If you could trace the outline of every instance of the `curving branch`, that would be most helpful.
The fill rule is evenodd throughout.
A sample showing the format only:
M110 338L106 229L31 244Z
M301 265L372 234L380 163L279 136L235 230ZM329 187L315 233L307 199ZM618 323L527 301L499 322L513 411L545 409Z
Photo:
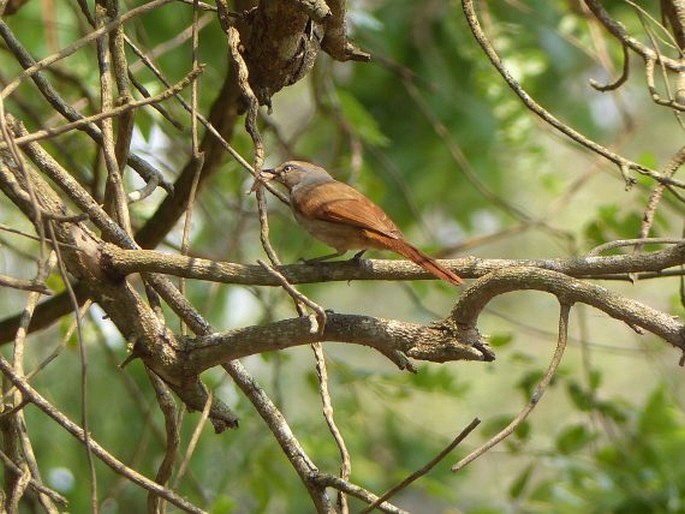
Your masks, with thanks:
M250 355L324 341L346 342L367 346L386 354L399 351L414 359L436 362L444 362L460 360L491 361L495 356L484 342L475 346L468 342L463 342L442 324L424 325L359 315L333 313L328 311L327 322L322 335L312 331L309 320L305 317L295 318L187 339L182 350L185 354L184 363L186 369L198 373L227 361L241 358Z
M554 354L544 375L533 392L529 401L519 413L509 424L478 448L467 455L451 468L454 471L459 471L488 451L515 432L521 425L532 411L536 407L555 375L565 350L568 339L568 323L571 304L566 303L562 303L560 310L558 336Z
M584 303L604 312L610 316L627 324L635 330L644 329L651 332L679 349L685 351L685 324L678 318L652 308L634 300L620 296L600 286L575 279L554 271L524 267L498 270L481 278L465 291L447 319L457 330L457 337L462 340L482 341L476 327L478 318L484 307L496 296L513 291L534 290L548 292L556 296L562 304Z
M608 31L622 44L627 46L642 57L645 61L652 60L662 64L671 71L680 72L685 71L685 65L682 61L669 58L664 56L658 52L642 43L642 42L630 35L623 25L614 20L603 7L598 0L584 0L589 9Z

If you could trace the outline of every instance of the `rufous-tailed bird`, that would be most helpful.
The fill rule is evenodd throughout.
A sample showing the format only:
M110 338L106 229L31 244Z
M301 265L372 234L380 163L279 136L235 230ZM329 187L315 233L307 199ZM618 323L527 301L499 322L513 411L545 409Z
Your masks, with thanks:
M393 251L412 261L440 279L459 286L463 281L457 274L445 268L434 259L409 243L395 224L383 210L360 192L347 184L336 180L323 168L312 163L301 161L288 161L273 169L262 170L267 179L273 179L286 187L289 194L290 207L298 223L316 238L336 249L336 253L310 260L319 261L343 255L347 250L362 249L354 258L359 258L364 251L369 248Z

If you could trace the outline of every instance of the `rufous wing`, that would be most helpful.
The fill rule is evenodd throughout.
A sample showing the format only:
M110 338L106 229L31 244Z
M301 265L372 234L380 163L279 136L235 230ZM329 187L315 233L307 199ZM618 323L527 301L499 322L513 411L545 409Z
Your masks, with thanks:
M294 207L306 216L324 221L350 225L376 232L391 238L402 238L401 232L383 210L360 192L344 183L335 181L316 185L303 191L299 191L294 200Z

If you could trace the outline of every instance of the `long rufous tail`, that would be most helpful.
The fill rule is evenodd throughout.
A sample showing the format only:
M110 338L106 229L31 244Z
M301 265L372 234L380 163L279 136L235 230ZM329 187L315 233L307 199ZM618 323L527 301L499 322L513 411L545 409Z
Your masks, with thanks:
M403 240L398 239L394 240L386 238L385 242L388 246L391 249L417 264L436 277L443 280L458 286L463 283L463 279L453 272L440 265L437 261L414 246Z

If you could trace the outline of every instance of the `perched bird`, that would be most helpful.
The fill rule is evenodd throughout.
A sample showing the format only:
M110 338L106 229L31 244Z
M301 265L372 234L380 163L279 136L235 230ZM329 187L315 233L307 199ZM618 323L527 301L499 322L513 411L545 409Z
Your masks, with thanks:
M463 281L458 275L442 266L435 260L406 241L402 233L382 209L354 188L331 177L325 169L312 163L300 161L288 161L273 169L262 170L267 179L273 179L285 186L288 190L291 209L300 225L316 238L336 249L336 253L311 260L320 261L343 255L347 250L362 249L354 258L359 258L364 251L370 248L394 251L417 264L438 278L459 286Z

